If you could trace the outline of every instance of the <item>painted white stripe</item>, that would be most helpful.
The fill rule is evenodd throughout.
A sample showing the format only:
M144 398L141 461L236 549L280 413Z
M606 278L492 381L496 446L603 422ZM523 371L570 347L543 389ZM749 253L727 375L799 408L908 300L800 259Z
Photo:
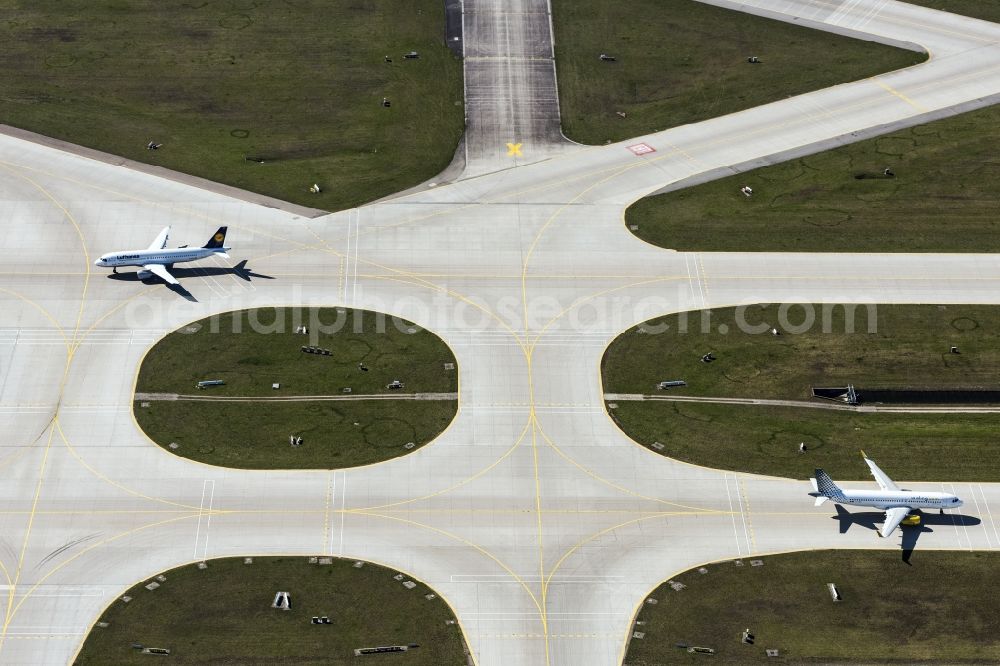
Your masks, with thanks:
M982 484L978 484L980 494L982 497L984 506L986 507L987 514L989 518L997 544L1000 546L1000 532L998 532L997 526L988 503Z
M744 504L743 497L740 491L737 474L734 473L734 483L738 500L743 527L745 541L747 548L747 555L751 555L751 541L747 524L746 516L744 510Z
M341 518L339 544L339 554L343 557L344 547L344 533L346 510L346 471L341 471Z
M330 501L334 510L336 510L337 494L337 487L336 480L338 471L334 470L330 475L329 484ZM329 530L329 542L326 547L325 551L328 556L332 556L334 551L334 542L335 534L331 525L328 525L323 528Z
M973 485L969 484L970 493L976 506L976 513L982 516L982 511ZM988 527L982 531L987 541L987 547L992 549L992 543L990 537L990 532Z
M972 550L971 540L969 536L967 526L963 524L959 525L957 514L953 512L949 514L956 528L961 526L964 532L966 542L969 550ZM955 494L955 490L953 484L946 484L942 483L941 486L943 491ZM965 548L962 544L962 532L956 529L956 536L960 548ZM950 486L950 492L946 486Z
M195 538L193 559L207 559L208 543L208 532L210 527L211 515L205 516L204 514L206 509L210 512L214 502L215 480L207 479L203 481L203 485ZM203 517L206 518L204 544L201 548L201 531ZM206 496L208 499L208 505L206 506Z
M724 479L729 507L737 548L737 555L742 557L742 552L739 537L739 532L737 526L735 514L733 507L731 493L728 481L729 481L729 474L724 474Z
M539 575L524 575L515 580L510 574L452 574L449 578L452 583L511 583L520 584L520 582L541 582L546 579ZM552 578L553 583L557 580L565 582L585 582L620 581L626 578L622 575L602 575L570 574L564 575L560 574Z

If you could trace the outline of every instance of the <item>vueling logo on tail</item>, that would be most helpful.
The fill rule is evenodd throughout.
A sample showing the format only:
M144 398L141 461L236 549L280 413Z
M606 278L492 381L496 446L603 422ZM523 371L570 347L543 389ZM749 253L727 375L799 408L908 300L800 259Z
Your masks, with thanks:
M835 484L827 473L822 469L817 468L815 471L815 477L817 485L817 489L819 493L832 499L842 498L843 494L840 488Z

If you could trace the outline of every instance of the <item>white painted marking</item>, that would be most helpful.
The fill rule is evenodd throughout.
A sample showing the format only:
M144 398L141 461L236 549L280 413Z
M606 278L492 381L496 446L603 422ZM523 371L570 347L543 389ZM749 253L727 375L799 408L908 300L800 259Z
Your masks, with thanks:
M538 618L537 611L518 612L514 611L507 612L503 611L487 612L488 611L480 612L469 611L463 613L464 615L484 617L488 617L492 619L502 619L519 620L523 618ZM609 612L550 612L546 614L548 620L573 621L577 617L602 616L618 616L619 614L610 610ZM559 616L569 616L567 617L557 617Z
M739 504L744 533L745 540L747 548L747 555L751 555L751 542L745 514L743 497L740 491L740 486L738 482L738 476L734 473L733 475L734 479L734 483L737 493L737 497Z
M697 292L696 303L703 309L707 307L707 300L704 288L704 284L703 277L700 266L694 254L685 254L685 260L686 266L689 259L693 267L694 284L697 286ZM691 274L691 269L689 268L689 274ZM692 296L695 296L692 289Z
M980 507L978 499L975 493L975 487L971 484L969 484L970 493L976 506L976 510L977 514L982 515L982 510ZM988 528L983 530L984 535L986 539L988 548L992 548L992 543L990 537L989 530Z
M205 532L203 553L202 554L202 559L206 559L208 556L208 548L210 532L212 514L211 514L214 504L215 480L210 480L211 487L208 508L209 513L207 517Z
M351 252L352 234L351 232L352 228L351 219L348 217L347 242L346 251L343 258L344 262L343 267L344 274L342 299L345 304L347 303L347 296L350 280L350 262Z
M732 502L731 493L728 482L729 478L729 474L724 474L724 480L732 523L737 546L737 555L742 557L742 552L740 544L739 535Z
M336 481L337 472L333 471L330 475L329 484L329 501L335 511L336 509L336 492L337 488ZM325 554L332 556L334 548L333 549L334 531L331 526L328 524L323 528L329 530L329 540L325 550ZM326 519L330 519L328 515Z
M342 495L341 504L341 518L339 544L339 553L342 557L344 550L344 531L346 510L346 471L341 471L341 491Z
M201 543L201 527L206 507L206 495L208 498L208 510L211 511L211 507L214 500L214 496L215 484L214 480L207 479L203 481L203 486L197 524L193 558L196 559L203 559L207 556L208 542L208 530L210 526L211 514L207 516L205 531L206 531L204 548L201 549L202 553L199 557L199 547Z
M983 503L986 509L998 546L1000 546L1000 532L997 531L997 526L994 520L984 491L981 484L978 484L979 490L983 500Z
M359 250L360 244L359 240L360 236L360 212L358 209L354 209L352 217L353 217L356 239L354 245L354 250L355 254L354 261L354 271L352 289L352 304L357 303L357 295L356 297L358 279L357 275L359 259Z
M452 574L449 582L458 583L510 583L519 584L523 582L542 582L547 579L539 575L524 575L515 580L510 574ZM605 581L616 582L625 580L624 575L613 575L561 574L552 578L553 582L557 580L574 583L585 582L600 582Z
M104 588L100 586L65 586L57 584L51 585L41 585L33 591L27 588L22 585L19 592L15 590L15 597L25 597L29 595L33 597L60 598L72 598L91 597L100 598L104 596ZM0 591L5 592L10 591L14 586L4 584L0 586Z
M634 155L639 156L656 152L654 148L645 143L640 143L630 146L628 146L628 150L632 152Z
M968 550L972 551L972 546L967 527L964 523L960 525L963 529L965 534L965 539L968 546ZM953 484L946 484L942 483L941 486L943 491L953 494L957 494ZM956 528L960 526L958 519L956 516L961 514L951 513L950 516ZM961 532L956 529L956 536L960 548L966 548L962 544Z

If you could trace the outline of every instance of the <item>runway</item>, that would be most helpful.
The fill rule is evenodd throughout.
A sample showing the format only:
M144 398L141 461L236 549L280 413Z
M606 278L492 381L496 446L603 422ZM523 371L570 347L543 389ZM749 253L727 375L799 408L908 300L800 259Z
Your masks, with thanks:
M996 255L679 253L648 246L624 229L623 208L640 196L701 175L805 152L992 102L1000 92L1000 27L884 0L756 2L785 17L926 46L933 57L920 66L604 147L569 146L551 132L550 116L532 121L531 140L499 131L510 116L482 116L477 140L467 142L470 170L452 182L354 210L311 218L12 137L0 141L0 269L0 617L0 663L60 664L69 662L102 610L133 583L180 564L235 555L332 555L366 559L399 569L433 587L453 608L477 664L619 664L634 613L652 588L682 569L766 553L815 548L899 548L898 535L884 540L857 524L842 534L830 507L812 507L808 482L705 469L659 457L626 438L606 415L598 365L604 349L620 331L661 313L754 302L999 303L1000 263ZM138 365L149 347L167 332L204 316L241 308L280 305L346 306L388 312L427 327L453 348L459 371L459 414L440 438L409 455L382 464L339 471L239 471L206 466L173 456L145 439L129 412ZM112 280L92 260L112 248L144 247L169 223L176 243L194 242L225 223L234 262L275 279L246 281L222 270L183 280L194 302L160 285ZM1000 484L944 482L905 486L958 493L966 505L920 535L918 549L1000 549ZM464 33L465 52L496 41L496 22ZM518 30L535 30L548 14L539 10ZM507 155L507 143L521 143L522 158Z

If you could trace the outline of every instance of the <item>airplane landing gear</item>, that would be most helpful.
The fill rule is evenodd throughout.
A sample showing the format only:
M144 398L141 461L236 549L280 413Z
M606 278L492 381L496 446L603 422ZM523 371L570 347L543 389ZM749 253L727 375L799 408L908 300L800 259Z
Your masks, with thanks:
M943 509L939 509L939 514L942 515L944 514L944 510Z
M115 267L113 267L113 274L117 274L117 268Z

